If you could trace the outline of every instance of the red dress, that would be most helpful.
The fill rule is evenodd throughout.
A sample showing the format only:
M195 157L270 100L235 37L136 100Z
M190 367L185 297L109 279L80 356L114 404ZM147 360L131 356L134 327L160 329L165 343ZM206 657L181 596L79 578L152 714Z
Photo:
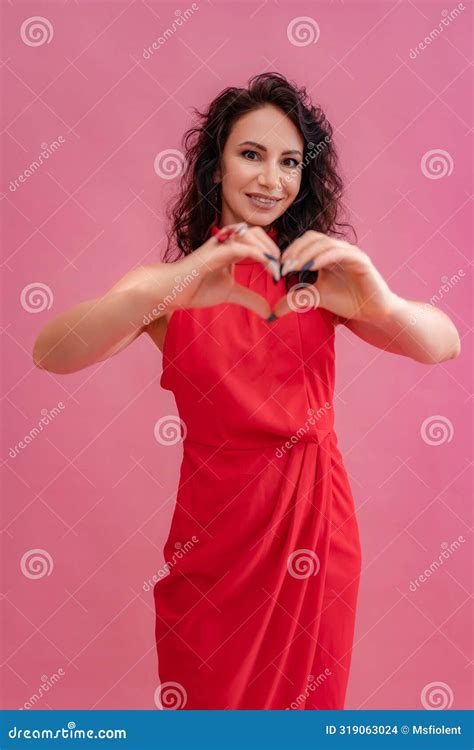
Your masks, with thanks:
M270 323L241 305L225 303L208 308L178 309L172 312L165 339L161 385L174 393L181 423L183 454L175 509L163 554L170 573L154 586L159 684L154 698L159 709L343 709L349 673L361 561L359 531L352 494L334 431L334 314L320 307L290 313ZM266 297L271 305L286 292L283 278L276 285L260 263L249 258L235 263L235 280Z

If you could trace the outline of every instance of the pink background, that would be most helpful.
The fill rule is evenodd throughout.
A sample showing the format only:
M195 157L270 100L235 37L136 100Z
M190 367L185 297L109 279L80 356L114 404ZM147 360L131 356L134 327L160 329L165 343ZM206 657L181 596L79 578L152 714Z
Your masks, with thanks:
M39 708L126 709L153 708L157 684L153 598L142 586L163 564L162 550L173 510L182 446L164 446L155 439L154 426L160 417L177 413L172 393L160 390L161 354L145 335L117 357L65 377L35 369L31 355L34 339L47 320L76 303L100 296L133 265L156 262L164 248L164 204L177 187L177 181L160 177L153 166L158 152L181 148L181 135L191 122L191 106L202 108L227 85L244 85L253 73L275 70L306 86L313 100L321 103L334 127L347 189L345 200L362 246L398 295L427 302L454 273L461 274L439 303L459 328L463 348L460 358L431 367L372 348L341 327L337 334L338 368L335 424L356 500L363 545L363 571L347 709L422 708L421 691L432 682L443 682L455 709L469 708L472 676L469 598L471 549L470 334L470 271L472 188L470 169L472 131L469 83L471 8L463 11L413 60L410 53L455 5L432 2L261 3L201 1L189 20L146 60L142 52L172 24L177 6L164 2L21 2L3 3L3 114L2 137L4 419L2 541L2 708L21 708L58 669L65 673L35 705ZM47 19L55 32L49 42L33 47L21 39L21 23L37 14ZM295 17L310 16L319 26L319 39L299 47L288 39L287 27ZM21 571L22 556L39 547L54 561L51 573L33 580ZM432 180L420 169L423 156L432 149L445 151L452 173ZM62 136L65 142L13 192L9 187L48 144ZM460 535L465 540L427 581L410 591L412 582ZM421 435L422 422L443 419L450 436L431 446ZM54 420L12 458L11 452L60 401L64 406ZM36 296L27 288L46 285Z

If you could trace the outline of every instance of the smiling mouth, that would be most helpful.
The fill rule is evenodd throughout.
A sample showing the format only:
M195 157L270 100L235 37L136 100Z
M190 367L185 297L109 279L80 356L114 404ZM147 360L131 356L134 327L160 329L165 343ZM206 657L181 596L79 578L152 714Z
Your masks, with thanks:
M246 194L254 205L261 207L268 208L273 207L282 199L280 198L265 197L253 194Z

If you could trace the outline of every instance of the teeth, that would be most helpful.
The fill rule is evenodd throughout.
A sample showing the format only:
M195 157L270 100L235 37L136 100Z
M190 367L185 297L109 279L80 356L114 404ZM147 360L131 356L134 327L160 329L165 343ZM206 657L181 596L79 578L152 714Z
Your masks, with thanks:
M250 196L251 198L257 202L267 205L272 205L276 203L276 200L268 199L261 198L256 196Z

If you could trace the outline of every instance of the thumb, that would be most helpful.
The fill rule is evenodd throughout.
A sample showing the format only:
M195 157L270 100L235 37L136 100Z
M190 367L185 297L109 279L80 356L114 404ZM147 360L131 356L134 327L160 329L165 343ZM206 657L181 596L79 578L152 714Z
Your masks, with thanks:
M289 313L291 309L288 304L288 296L287 294L282 297L278 299L273 308L273 313L279 318Z
M259 294L239 284L234 283L230 293L226 301L232 303L239 304L251 310L261 317L267 319L271 312L270 306L267 300Z

